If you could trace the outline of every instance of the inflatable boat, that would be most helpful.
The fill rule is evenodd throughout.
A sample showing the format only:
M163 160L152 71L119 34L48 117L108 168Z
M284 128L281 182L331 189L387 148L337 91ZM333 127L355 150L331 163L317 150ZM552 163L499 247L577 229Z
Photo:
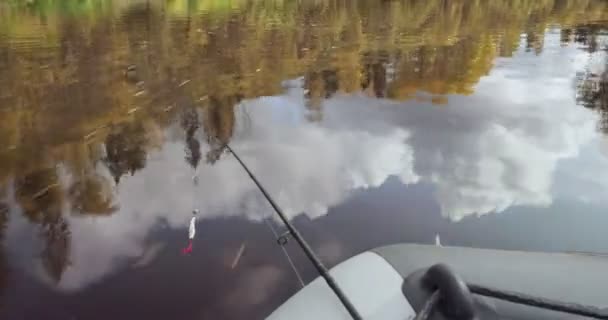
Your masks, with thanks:
M355 311L355 317L321 276L314 280L276 309L267 319L274 320L326 319L331 320L360 318L373 320L440 319L593 319L608 319L608 256L578 253L550 253L511 251L410 244L397 244L368 251L353 257L330 269L329 273Z

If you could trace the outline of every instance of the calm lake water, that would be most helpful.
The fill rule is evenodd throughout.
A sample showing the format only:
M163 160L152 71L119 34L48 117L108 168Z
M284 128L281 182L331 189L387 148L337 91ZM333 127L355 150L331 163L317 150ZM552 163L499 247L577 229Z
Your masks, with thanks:
M328 267L370 248L399 242L434 243L437 234L444 245L541 251L608 252L608 2L602 0L374 1L321 0L75 1L1 1L0 7L0 319L261 319L298 290L301 285L273 234L286 232L252 182L225 147L228 142L252 169ZM305 284L318 276L294 241L284 246ZM193 210L198 211L191 253L184 254Z

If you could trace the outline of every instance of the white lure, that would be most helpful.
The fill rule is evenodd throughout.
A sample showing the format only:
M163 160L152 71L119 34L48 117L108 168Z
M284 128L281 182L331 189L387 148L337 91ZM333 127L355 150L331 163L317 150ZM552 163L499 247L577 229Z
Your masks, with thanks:
M191 241L194 237L196 232L196 217L192 217L190 221L189 228L189 238Z

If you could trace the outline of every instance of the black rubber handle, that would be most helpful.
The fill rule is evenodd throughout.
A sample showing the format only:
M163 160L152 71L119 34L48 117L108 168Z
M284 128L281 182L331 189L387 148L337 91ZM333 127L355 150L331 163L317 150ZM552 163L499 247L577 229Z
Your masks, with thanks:
M423 280L425 285L429 287L433 291L438 290L440 295L438 305L441 312L450 319L459 320L471 320L475 319L475 311L473 297L466 283L454 272L446 264L436 264L429 268L426 273Z

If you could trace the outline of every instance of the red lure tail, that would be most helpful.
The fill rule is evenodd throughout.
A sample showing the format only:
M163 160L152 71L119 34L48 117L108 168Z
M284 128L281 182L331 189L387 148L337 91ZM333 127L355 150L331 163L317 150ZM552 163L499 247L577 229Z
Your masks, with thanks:
M191 239L190 239L187 247L183 248L182 250L182 254L185 255L191 253L193 248L193 244Z

